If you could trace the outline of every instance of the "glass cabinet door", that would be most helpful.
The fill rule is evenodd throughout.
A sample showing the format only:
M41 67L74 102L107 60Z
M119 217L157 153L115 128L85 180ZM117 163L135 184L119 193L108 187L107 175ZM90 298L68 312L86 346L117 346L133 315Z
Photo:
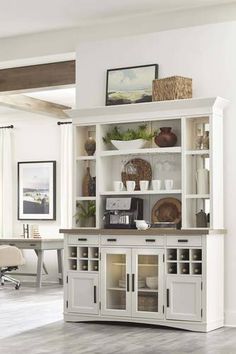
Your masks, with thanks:
M163 266L164 262L163 257L164 251L155 249L151 250L149 249L141 250L133 250L132 257L132 316L138 317L142 317L163 318Z
M131 315L131 291L130 287L131 285L130 281L131 265L131 250L118 248L119 249L112 249L106 248L102 250L101 255L102 257L101 262L102 266L101 270L102 276L102 290L101 294L102 304L102 313L108 315L127 316Z

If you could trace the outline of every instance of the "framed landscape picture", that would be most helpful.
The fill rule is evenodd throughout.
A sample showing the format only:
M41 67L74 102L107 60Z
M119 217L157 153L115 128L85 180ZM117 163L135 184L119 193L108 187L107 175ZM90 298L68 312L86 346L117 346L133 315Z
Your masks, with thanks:
M18 220L56 220L56 161L32 161L30 162L18 162Z
M149 64L151 65L136 66L132 67L120 68L107 70L106 91L106 105L116 105L137 103L146 102L152 102L152 81L158 77L158 64Z

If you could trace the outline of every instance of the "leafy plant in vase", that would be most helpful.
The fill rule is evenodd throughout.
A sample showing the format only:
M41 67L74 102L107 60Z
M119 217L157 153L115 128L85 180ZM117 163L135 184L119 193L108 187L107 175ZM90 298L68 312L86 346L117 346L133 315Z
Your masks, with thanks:
M148 131L147 126L148 125L141 125L136 129L129 129L123 132L116 126L109 131L103 139L103 141L107 144L112 143L112 145L116 147L119 150L123 150L136 149L143 148L147 141L151 141L155 134Z
M95 227L95 220L96 210L96 206L94 201L88 201L86 205L83 205L85 204L79 202L76 204L77 210L76 215L75 213L76 223L80 223L81 228L82 227Z

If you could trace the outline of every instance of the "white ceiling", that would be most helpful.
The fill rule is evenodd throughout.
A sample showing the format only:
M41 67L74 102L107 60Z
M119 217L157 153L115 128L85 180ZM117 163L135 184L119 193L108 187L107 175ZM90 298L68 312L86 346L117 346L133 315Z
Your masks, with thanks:
M73 108L75 108L75 87L71 87L67 88L51 90L44 90L26 93L22 93L25 95L38 99L67 106ZM18 118L22 120L22 116L30 118L31 117L32 119L32 113L27 112L23 112L23 111L11 108L2 106L0 105L0 125L9 123L9 118L13 117L14 115L14 120Z
M63 105L70 107L75 108L75 95L76 97L75 91L75 87L72 87L68 88L58 89L48 90L38 91L34 92L26 93L23 94L34 98L51 102Z
M113 0L25 0L0 0L0 38L47 31L59 29L84 26L98 23L106 21L113 21L120 18L134 16L146 13L155 13L169 12L177 10L231 3L236 1L230 0L127 0L123 1Z

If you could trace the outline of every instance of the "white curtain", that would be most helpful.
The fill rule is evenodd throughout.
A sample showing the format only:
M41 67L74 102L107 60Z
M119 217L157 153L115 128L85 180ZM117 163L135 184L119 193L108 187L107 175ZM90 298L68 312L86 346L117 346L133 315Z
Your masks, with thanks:
M0 129L0 237L6 238L8 237L12 237L13 214L12 203L12 190L13 186L12 171L12 129L8 129L2 128L4 129Z
M61 192L61 228L72 228L72 216L73 211L72 202L72 181L73 183L72 172L73 159L72 152L72 124L60 124L61 134Z

